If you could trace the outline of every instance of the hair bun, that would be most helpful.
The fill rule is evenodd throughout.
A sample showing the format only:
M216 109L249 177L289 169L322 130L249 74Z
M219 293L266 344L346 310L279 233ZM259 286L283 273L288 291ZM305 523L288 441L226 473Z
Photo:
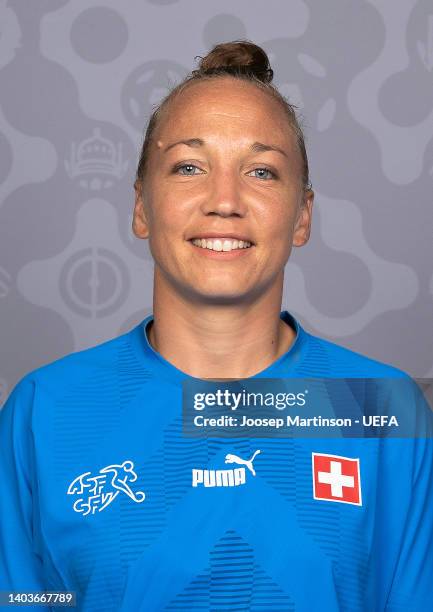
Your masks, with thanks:
M221 43L217 45L203 58L196 56L201 58L198 70L191 71L193 76L198 76L219 73L252 75L264 83L271 83L273 76L273 71L270 65L268 56L262 48L250 41L244 40L232 41L234 42Z

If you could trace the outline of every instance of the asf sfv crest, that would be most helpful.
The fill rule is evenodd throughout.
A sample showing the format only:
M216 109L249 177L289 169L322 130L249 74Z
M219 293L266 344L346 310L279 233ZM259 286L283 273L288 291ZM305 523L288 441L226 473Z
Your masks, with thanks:
M233 454L227 454L225 458L225 464L236 464L246 467L239 467L231 469L221 469L217 470L209 469L192 469L192 486L197 487L201 486L208 487L230 487L242 485L246 483L246 470L255 477L256 473L253 464L254 458L262 451L256 450L250 459L244 459Z
M78 497L72 506L75 511L84 515L93 514L104 509L116 498L118 494L123 492L133 501L137 503L143 502L145 498L145 493L141 491L134 492L129 485L137 480L137 475L134 469L133 461L127 460L120 464L113 464L101 469L95 474L88 472L83 473L73 480L69 486L67 493Z

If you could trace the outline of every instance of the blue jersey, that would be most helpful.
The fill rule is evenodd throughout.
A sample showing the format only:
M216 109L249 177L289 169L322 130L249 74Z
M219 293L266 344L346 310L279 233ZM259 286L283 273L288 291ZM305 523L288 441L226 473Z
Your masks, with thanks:
M155 351L147 339L146 327L154 317L150 315L129 332L96 346L66 356L27 374L14 388L0 414L0 591L74 591L78 610L137 612L176 610L280 612L433 611L433 450L431 437L411 439L343 438L313 439L188 438L182 434L182 382L190 378ZM286 310L279 316L296 331L296 339L288 351L254 378L325 377L408 377L399 370L309 334ZM26 609L58 609L40 606Z

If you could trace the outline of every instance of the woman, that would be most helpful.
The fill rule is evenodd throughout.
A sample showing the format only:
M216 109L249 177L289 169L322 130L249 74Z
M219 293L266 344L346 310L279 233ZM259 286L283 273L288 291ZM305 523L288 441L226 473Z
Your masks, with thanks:
M263 610L332 611L433 610L432 515L432 440L322 439L280 439L188 437L182 432L182 391L184 383L223 379L311 377L405 377L405 373L308 334L288 311L281 312L284 268L293 246L302 246L309 240L313 200L303 136L293 109L271 84L272 72L265 51L247 40L217 45L190 76L169 94L150 119L138 167L133 227L136 237L149 240L155 264L153 313L128 333L90 349L74 353L27 374L14 389L1 415L1 520L0 589L23 591L75 591L79 610Z

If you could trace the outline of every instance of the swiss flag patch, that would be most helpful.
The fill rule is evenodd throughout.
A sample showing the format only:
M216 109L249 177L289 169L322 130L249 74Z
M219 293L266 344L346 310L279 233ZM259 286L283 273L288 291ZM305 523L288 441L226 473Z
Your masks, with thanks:
M340 502L358 505L362 505L359 459L312 452L313 494L314 499Z

